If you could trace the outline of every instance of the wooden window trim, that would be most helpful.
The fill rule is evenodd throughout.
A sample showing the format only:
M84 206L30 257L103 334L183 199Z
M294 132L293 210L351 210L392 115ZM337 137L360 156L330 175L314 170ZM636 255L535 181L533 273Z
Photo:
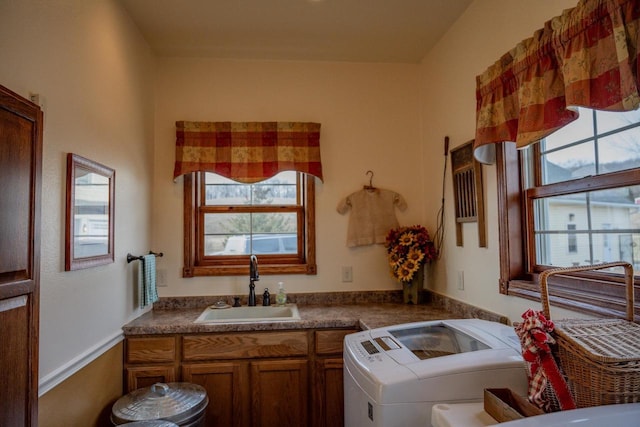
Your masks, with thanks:
M497 198L498 206L500 259L499 264L500 268L499 293L540 302L540 295L538 281L538 272L534 271L530 254L533 247L528 241L525 229L527 216L521 182L519 155L514 143L502 143L496 144ZM618 317L624 317L626 304L623 279L617 275L598 273L586 273L551 277L548 284L552 305L588 314ZM634 282L635 295L640 295L640 281L636 278ZM640 306L636 303L635 314L640 316Z
M206 260L201 251L202 246L201 231L203 215L200 211L199 207L202 202L200 195L201 173L196 173L184 174L183 212L184 218L184 241L183 245L184 257L183 277L237 275L249 275L248 256L241 258L247 258L247 262L242 265L212 263ZM302 250L302 262L291 263L281 257L277 257L265 255L260 257L260 274L302 274L313 275L317 274L316 256L315 217L315 183L313 177L307 176L303 181L304 215L306 220L302 226L305 243Z

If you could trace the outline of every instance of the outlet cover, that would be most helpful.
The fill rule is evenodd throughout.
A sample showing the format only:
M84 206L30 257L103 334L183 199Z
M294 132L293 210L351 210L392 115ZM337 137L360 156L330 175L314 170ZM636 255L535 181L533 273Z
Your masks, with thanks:
M352 282L353 280L352 266L343 266L342 269L341 273L342 277L342 282Z

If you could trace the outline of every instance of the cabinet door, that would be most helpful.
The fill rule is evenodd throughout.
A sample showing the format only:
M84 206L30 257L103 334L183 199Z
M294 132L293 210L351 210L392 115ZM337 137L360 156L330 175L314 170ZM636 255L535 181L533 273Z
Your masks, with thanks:
M214 362L210 363L184 364L182 368L182 376L184 381L194 383L202 386L206 389L210 404L207 406L205 419L207 427L246 427L250 425L249 403L248 364L244 362Z
M313 393L314 397L314 426L321 427L341 427L344 423L344 402L343 379L343 358L327 358L316 360L315 381Z
M38 341L39 313L38 306L39 282L42 126L43 118L39 107L0 85L0 337L0 426L37 426L38 372Z
M142 367L130 367L126 368L126 372L127 386L125 392L128 393L139 388L148 387L156 383L167 383L176 381L175 370L173 366L146 366Z
M269 361L257 361L251 363L252 426L261 427L297 427L309 425L308 408L309 393L308 382L308 360L271 360Z

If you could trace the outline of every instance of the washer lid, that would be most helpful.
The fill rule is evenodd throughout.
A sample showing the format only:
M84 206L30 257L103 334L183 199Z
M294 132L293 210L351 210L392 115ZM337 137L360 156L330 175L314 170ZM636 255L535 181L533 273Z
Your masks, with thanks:
M120 424L133 421L158 420L164 420L173 422L177 424L181 424L199 416L208 405L208 398L205 389L199 385L188 383L156 383L150 387L138 389L120 398L114 405L112 409L112 420L116 423Z

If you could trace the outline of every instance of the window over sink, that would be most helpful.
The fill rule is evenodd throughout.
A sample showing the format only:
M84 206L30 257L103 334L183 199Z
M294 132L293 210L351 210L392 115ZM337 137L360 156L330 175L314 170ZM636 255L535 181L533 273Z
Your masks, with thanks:
M189 249L185 254L184 276L246 274L250 254L259 256L261 273L292 273L315 274L315 191L313 177L294 171L285 171L261 182L249 184L240 183L210 172L199 172L185 175L185 250Z

